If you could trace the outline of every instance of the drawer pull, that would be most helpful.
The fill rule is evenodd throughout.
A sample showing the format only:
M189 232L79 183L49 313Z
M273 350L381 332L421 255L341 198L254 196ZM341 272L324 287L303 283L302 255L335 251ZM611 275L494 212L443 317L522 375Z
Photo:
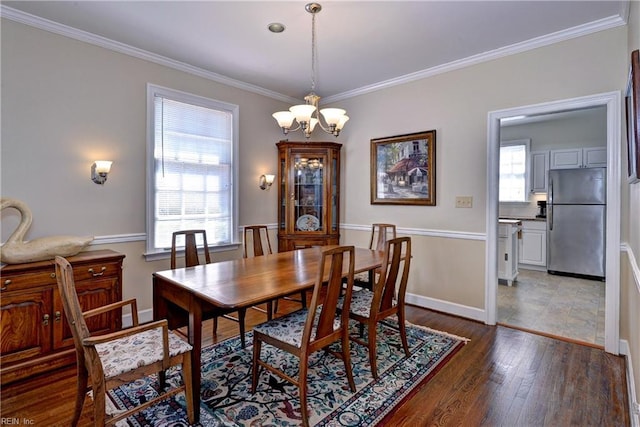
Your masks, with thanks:
M43 324L44 326L48 326L49 324L49 318L50 318L49 314L45 314L43 317Z
M54 278L56 278L56 273L54 272L55 273L50 273L50 277L53 279Z
M4 286L0 288L0 291L4 291L7 290L8 285L10 285L12 281L10 280L12 279L6 279L4 282Z
M60 322L61 320L61 313L60 311L56 311L55 316L55 322Z
M93 275L93 277L102 276L107 268L106 266L103 266L100 271L99 273L95 272L93 268L91 268L87 271Z

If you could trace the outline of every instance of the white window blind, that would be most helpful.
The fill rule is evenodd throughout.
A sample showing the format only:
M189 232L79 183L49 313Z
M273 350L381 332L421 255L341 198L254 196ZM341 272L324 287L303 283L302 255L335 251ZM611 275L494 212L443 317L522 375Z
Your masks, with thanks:
M170 90L149 85L149 96L153 111L152 141L150 145L151 183L149 187L149 206L147 231L148 237L147 252L163 251L171 247L172 233L177 230L194 229L205 229L209 245L222 245L232 243L234 238L235 214L235 200L233 187L234 175L234 156L236 135L237 107Z
M500 152L499 200L501 202L527 202L527 187L528 183L527 176L527 169L528 147L526 143L507 144L501 145Z

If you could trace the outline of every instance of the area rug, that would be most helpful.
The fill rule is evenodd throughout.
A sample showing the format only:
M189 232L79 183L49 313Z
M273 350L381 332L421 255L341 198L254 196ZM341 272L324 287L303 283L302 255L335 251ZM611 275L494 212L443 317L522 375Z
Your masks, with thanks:
M434 376L465 343L467 339L419 326L407 325L407 332L411 355L405 358L396 322L390 321L379 324L377 331L378 379L374 380L371 374L366 347L351 342L351 357L356 393L350 391L342 361L324 352L315 353L309 363L308 397L310 426L374 426L382 423L394 410ZM258 388L255 394L251 394L252 332L247 332L247 349L241 349L239 337L234 337L202 349L202 376L200 426L301 426L299 394L297 387L276 377L265 370L261 371ZM180 394L120 422L118 426L187 426L184 395ZM139 401L156 396L157 382L154 377L118 387L109 393L115 408L126 408ZM290 375L297 377L297 359L266 344L263 347L263 357L283 368ZM168 381L173 384L181 382L178 370L169 372ZM354 323L353 332L358 331Z

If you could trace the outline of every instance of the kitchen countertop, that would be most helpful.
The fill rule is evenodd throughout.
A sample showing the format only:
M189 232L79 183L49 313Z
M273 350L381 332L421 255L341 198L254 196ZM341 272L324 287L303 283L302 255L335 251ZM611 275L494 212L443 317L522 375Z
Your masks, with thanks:
M523 216L524 217L505 216L501 216L500 218L499 216L499 221L506 220L530 221L542 221L546 222L546 218L531 217L527 217Z

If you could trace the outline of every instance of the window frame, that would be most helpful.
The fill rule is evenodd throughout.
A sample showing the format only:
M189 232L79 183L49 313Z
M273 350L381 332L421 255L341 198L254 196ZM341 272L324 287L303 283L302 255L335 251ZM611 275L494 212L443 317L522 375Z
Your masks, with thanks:
M156 200L155 183L156 174L154 153L155 149L155 99L157 95L173 100L203 107L227 112L232 115L231 180L231 222L230 226L231 234L229 244L210 246L213 251L238 248L239 243L237 230L239 222L239 188L238 184L239 174L239 106L193 94L152 84L147 82L147 114L146 159L146 246L144 256L147 261L168 258L170 254L171 248L155 248L155 204Z
M500 142L500 150L504 147L523 145L525 148L525 167L524 200L521 201L513 200L506 201L500 200L499 191L498 192L498 202L502 204L528 204L530 200L531 172L531 157L530 138L522 138L524 139L509 140ZM500 171L500 162L498 166L499 182L501 178ZM498 184L498 189L501 187Z

